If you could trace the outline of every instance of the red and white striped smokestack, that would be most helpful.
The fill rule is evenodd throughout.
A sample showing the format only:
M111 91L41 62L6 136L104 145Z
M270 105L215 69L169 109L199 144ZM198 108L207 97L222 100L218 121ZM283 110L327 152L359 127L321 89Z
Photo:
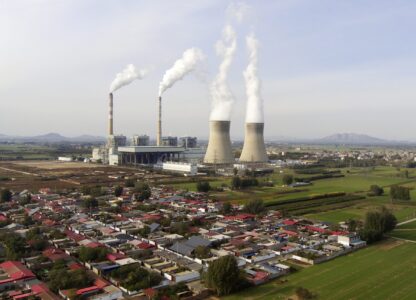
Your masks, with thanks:
M108 122L109 120L108 127L108 132L109 136L112 136L113 134L113 95L111 92L109 95L109 111Z

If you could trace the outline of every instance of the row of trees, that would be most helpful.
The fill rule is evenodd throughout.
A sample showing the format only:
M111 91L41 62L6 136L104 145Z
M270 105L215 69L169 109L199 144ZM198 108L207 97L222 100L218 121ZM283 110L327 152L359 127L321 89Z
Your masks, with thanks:
M232 189L243 189L248 187L257 186L260 184L256 178L241 178L238 176L234 176L232 180L231 185Z
M406 187L394 185L390 187L390 195L391 199L396 200L410 200L410 189Z

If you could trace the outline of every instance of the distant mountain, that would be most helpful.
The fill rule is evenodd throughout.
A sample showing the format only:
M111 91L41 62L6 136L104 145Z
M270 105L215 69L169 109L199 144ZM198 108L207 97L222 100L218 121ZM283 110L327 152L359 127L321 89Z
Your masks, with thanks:
M101 136L85 135L80 135L80 136L69 138L73 141L88 142L105 142L106 140L106 138Z
M83 135L75 137L65 137L60 134L56 133L46 133L48 134L33 136L11 136L0 134L0 141L21 142L47 143L57 143L64 142L71 143L69 142L76 143L99 143L107 141L104 137L88 135Z
M36 141L51 142L59 142L68 140L68 138L61 135L57 133L49 133L47 134L30 137L25 137L23 138Z
M314 140L315 143L332 144L358 145L383 145L394 144L398 142L386 140L378 138L363 134L349 133L338 133L323 138Z

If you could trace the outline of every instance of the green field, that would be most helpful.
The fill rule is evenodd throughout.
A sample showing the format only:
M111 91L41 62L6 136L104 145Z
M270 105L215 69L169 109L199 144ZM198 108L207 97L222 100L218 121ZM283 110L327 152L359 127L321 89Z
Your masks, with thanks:
M91 152L88 148L82 149L73 148L69 146L54 146L52 145L48 146L32 144L0 144L0 159L3 160L46 160L55 159L61 155L65 156L74 155L83 155L88 156Z
M255 300L266 299L286 299L292 295L297 287L305 287L317 295L317 299L416 299L416 291L414 284L416 280L416 254L416 244L399 241L395 241L390 239L343 257L318 265L306 268L286 277L287 282L282 283L280 278L263 285L245 290L241 292L224 298L229 300L246 299Z
M366 197L366 199L344 203L327 205L323 205L312 211L304 211L300 210L299 213L308 213L306 217L318 220L332 222L337 222L344 221L348 219L363 219L366 213L383 205L392 210L399 221L403 221L416 216L416 169L399 169L392 167L381 166L373 168L348 168L340 169L345 177L337 178L332 178L313 181L312 185L297 188L283 187L281 179L284 174L293 174L296 176L307 177L311 175L305 174L294 174L296 172L291 169L276 169L274 174L258 180L271 181L274 183L274 187L260 187L243 190L227 190L223 192L210 192L211 198L220 201L229 201L236 203L244 204L251 199L261 199L265 202L293 199L315 195L337 192L341 192L366 196L370 186L374 184L382 186L385 191L385 195L380 197ZM389 186L396 184L404 185L413 189L411 192L412 201L396 203L391 203L389 196ZM214 187L219 187L222 185L230 186L231 178L217 177L213 177L209 184ZM181 188L191 190L196 190L196 182L186 182L172 185L176 188ZM403 175L406 170L408 173L408 179ZM295 191L295 193L282 193L286 191Z
M414 221L402 225L398 225L395 230L390 233L389 235L396 238L402 239L415 241L416 243L416 221Z

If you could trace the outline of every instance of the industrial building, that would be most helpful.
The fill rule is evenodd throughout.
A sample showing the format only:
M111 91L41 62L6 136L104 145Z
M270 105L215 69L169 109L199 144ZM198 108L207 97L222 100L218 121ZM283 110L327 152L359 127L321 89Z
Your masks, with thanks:
M184 148L179 147L159 146L128 146L124 147L118 147L119 161L118 165L133 165L154 164L165 161L170 161L179 160L183 151L184 153Z
M164 146L177 147L178 145L178 138L173 136L164 136L166 137L162 137L161 141L161 145L159 146Z
M147 135L134 135L132 138L132 145L135 146L149 146L150 144L150 137Z
M179 146L186 148L197 148L198 144L197 142L197 138L195 137L186 136L184 137L180 137L179 140Z
M175 162L165 162L163 163L162 164L162 170L171 172L194 176L195 175L197 174L198 169L196 164L189 163Z

